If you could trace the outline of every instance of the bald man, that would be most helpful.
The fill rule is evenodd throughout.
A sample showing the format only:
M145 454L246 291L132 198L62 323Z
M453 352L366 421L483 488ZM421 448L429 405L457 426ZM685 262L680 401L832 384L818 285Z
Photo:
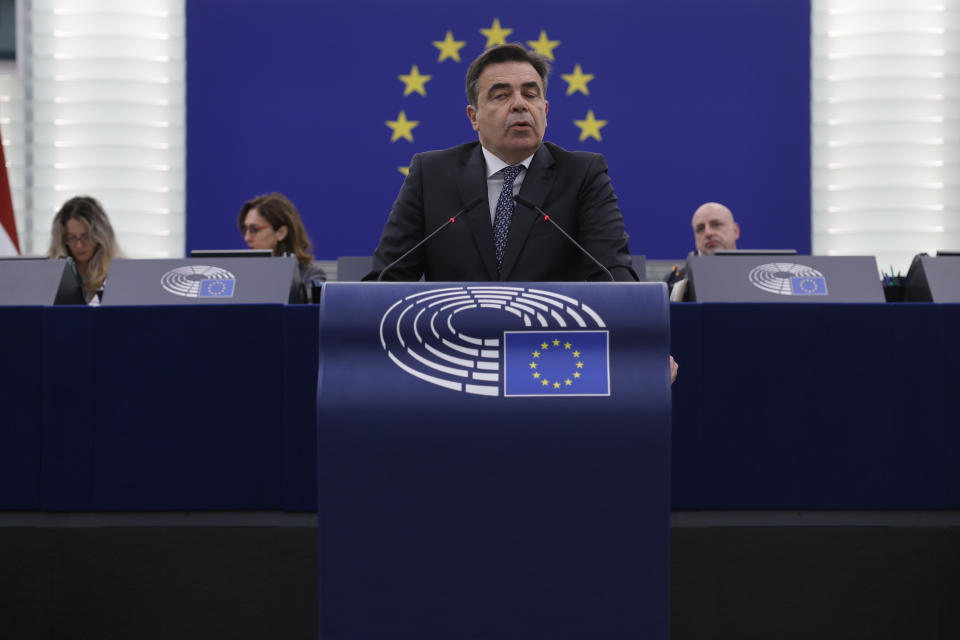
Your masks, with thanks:
M713 202L709 202L700 206L695 212L692 219L692 224L697 251L699 255L712 255L718 250L736 250L736 241L740 235L739 225L735 221L731 211L724 205Z
M692 225L696 249L695 255L713 255L718 250L736 250L736 242L740 235L740 230L729 208L719 203L713 202L707 202L698 207L692 218ZM686 293L687 284L686 267L674 266L672 272L667 276L666 281L670 290L670 301L682 301Z

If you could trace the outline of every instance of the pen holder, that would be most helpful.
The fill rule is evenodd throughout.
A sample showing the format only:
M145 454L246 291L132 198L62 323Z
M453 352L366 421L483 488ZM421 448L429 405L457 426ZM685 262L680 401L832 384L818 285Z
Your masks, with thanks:
M902 284L890 284L883 286L884 295L887 302L904 302L905 288Z

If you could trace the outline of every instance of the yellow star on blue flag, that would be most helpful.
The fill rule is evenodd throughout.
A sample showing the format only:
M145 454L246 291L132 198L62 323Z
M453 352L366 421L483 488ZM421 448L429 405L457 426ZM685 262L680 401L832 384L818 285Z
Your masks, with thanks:
M389 120L384 123L393 131L390 142L396 142L398 139L403 138L413 143L412 130L420 124L419 121L411 121L407 119L405 112L401 110L396 120L391 121Z
M574 124L582 130L579 139L581 142L589 138L593 138L598 141L602 141L600 129L608 124L606 120L597 120L592 109L589 109L586 118L582 120L575 120Z
M493 22L490 28L485 29L481 28L480 33L486 37L485 49L492 46L506 44L506 38L515 30L502 28L498 18L494 18Z
M433 45L441 51L437 62L442 62L447 59L452 59L457 62L461 62L459 51L467 44L466 41L458 41L454 39L452 31L448 30L443 41L434 41Z
M430 75L421 75L419 71L418 66L414 63L409 74L402 74L397 77L405 84L403 96L407 96L414 92L418 93L425 97L426 95L425 84L433 77Z
M567 82L568 86L566 95L571 95L579 90L585 95L589 95L587 83L595 78L595 74L584 74L579 63L575 65L573 73L569 74L562 74L561 78Z
M548 38L545 30L541 30L539 38L536 40L527 41L527 45L536 52L547 57L550 61L554 61L555 59L553 52L554 49L562 43L557 40L551 40Z

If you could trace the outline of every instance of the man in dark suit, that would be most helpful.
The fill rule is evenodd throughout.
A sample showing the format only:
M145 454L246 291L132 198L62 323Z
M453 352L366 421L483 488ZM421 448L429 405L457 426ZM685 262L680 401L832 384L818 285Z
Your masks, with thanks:
M472 63L467 74L467 115L480 141L448 149L417 154L387 222L373 258L373 271L365 279L411 280L488 281L529 281L638 280L631 263L627 236L604 158L598 154L568 151L543 141L548 105L545 94L549 62L519 45L501 45L487 50ZM527 206L513 200L518 195L543 210L608 270L610 275L579 251L571 241ZM402 260L405 253L449 220L449 216L474 202L481 203ZM670 356L671 383L677 379L678 365Z
M467 115L480 141L448 149L417 154L387 222L373 258L373 278L470 202L480 202L430 241L384 272L384 280L415 280L482 281L561 281L610 280L609 276L537 212L513 197L517 195L542 209L619 280L638 280L631 264L628 238L602 154L569 151L543 141L548 105L545 94L549 64L545 57L513 44L490 48L472 63L467 74Z

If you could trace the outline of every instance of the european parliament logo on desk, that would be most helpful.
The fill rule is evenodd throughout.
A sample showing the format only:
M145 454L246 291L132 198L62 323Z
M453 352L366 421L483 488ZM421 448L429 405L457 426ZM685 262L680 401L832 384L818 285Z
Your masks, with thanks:
M826 280L823 274L816 269L804 265L791 263L769 263L755 266L748 275L748 280L756 287L767 292L782 295L812 296L817 295L828 295Z
M233 297L236 283L236 278L232 273L222 268L204 265L185 265L168 271L161 277L160 284L165 291L175 295L191 298L228 298Z
M513 397L546 396L610 396L609 333L603 320L591 307L573 298L540 289L512 286L479 285L438 288L418 292L395 302L381 317L380 342L387 355L401 370L422 381L454 391L479 395Z

